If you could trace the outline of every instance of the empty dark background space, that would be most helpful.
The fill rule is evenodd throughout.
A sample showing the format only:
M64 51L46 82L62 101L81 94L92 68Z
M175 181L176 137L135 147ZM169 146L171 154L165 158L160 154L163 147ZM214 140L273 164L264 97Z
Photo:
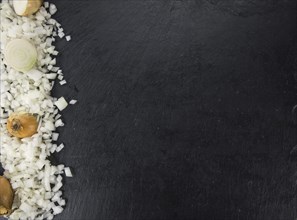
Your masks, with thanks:
M291 109L297 102L295 77L296 67L296 1L254 0L183 0L71 1L54 1L59 10L55 17L61 22L66 33L72 35L72 41L58 41L57 46L60 52L58 61L64 72L68 85L56 86L53 94L58 97L65 96L68 100L74 98L80 101L62 112L66 125L61 131L60 139L66 146L55 158L55 163L63 163L73 168L74 177L65 179L64 194L68 201L65 211L54 219L61 220L98 220L258 220L293 220L297 218L296 171L296 155L290 151L297 143L297 127L293 123Z

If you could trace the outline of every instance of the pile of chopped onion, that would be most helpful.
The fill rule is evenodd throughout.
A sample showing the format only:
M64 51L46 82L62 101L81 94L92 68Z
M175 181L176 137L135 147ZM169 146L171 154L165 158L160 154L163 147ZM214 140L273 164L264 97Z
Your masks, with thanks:
M65 205L65 201L62 197L62 191L61 191L63 175L72 176L71 170L63 165L53 166L47 157L52 153L61 151L64 147L63 143L57 146L58 133L55 132L56 128L64 125L59 112L66 108L68 104L66 100L62 97L58 99L51 96L51 91L56 77L63 81L63 74L59 67L56 66L56 59L54 58L58 53L53 43L57 37L64 37L63 29L59 23L51 17L57 10L55 5L45 2L44 4L36 14L26 17L22 17L15 14L11 3L7 0L3 0L0 4L1 28L1 56L0 69L1 73L0 130L0 162L5 170L4 174L10 181L15 192L15 200L13 206L14 212L8 217L11 219L53 219L54 216L62 212ZM28 72L20 72L10 67L6 62L3 54L7 44L13 39L25 39L35 45L37 52L37 57L36 66ZM7 119L10 113L24 111L37 115L39 119L39 125L38 132L31 137L20 139L11 136L7 131L6 126ZM75 104L76 100L72 100L70 104ZM71 37L67 36L67 42ZM65 84L65 80L60 84Z

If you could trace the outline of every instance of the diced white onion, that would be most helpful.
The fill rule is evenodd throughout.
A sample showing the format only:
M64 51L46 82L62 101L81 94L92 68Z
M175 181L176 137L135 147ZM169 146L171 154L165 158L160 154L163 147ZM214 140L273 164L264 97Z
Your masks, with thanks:
M65 167L64 170L66 176L69 177L73 177L72 173L69 167Z
M74 99L70 100L69 104L73 105L77 103L77 100L72 100Z
M25 17L17 16L11 6L12 1L2 0L0 17L1 33L1 41L0 48L1 52L0 73L0 108L0 163L5 170L4 175L10 180L16 196L10 219L33 219L40 220L44 219L51 220L57 214L61 213L66 203L62 196L62 192L64 172L66 176L72 176L70 168L60 164L56 166L51 164L48 158L52 153L59 152L64 148L64 143L57 146L56 142L60 135L55 131L57 127L64 125L59 113L69 105L63 97L57 99L51 96L54 81L59 75L60 85L65 83L62 70L57 65L56 56L58 52L53 44L57 37L65 37L63 28L51 15L57 12L56 5L46 2L35 15ZM38 132L31 137L20 139L15 138L8 134L6 127L7 118L12 112L29 112L36 115L38 120ZM14 62L17 57L18 63L11 62L10 57ZM66 36L66 41L70 40L71 36ZM14 41L19 46L10 45ZM26 51L23 46L29 44ZM6 49L7 54L3 55ZM71 104L74 104L72 99Z
M68 104L64 97L60 97L55 103L55 104L60 111L64 110L68 105Z
M64 147L64 144L63 143L61 144L56 148L56 152L60 152Z
M52 139L53 141L57 141L59 136L59 134L54 132L52 134Z
M59 85L63 85L67 83L66 80L63 80L59 82L61 84Z
M34 69L31 70L26 73L27 74L29 78L33 79L35 82L41 79L43 75L43 73L41 71Z
M71 39L71 36L69 35L64 38L68 41L72 40Z

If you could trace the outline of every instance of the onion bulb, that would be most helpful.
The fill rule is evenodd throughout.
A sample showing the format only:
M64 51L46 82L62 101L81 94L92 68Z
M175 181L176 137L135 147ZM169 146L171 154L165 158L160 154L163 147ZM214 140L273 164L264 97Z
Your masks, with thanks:
M33 45L28 41L24 39L14 39L9 42L6 46L4 51L4 55L6 63L17 71L26 72L32 69L34 66L37 60L37 51L34 45Z
M0 216L6 215L10 214L13 202L14 197L14 193L13 191L10 183L5 177L1 176L0 177Z
M33 135L37 132L38 124L37 118L33 115L28 113L14 113L10 115L7 121L7 126L8 132L12 135L16 137L21 138L29 137Z
M13 0L13 6L15 11L17 15L24 16L28 16L33 14L38 11L41 6L43 2L42 0Z

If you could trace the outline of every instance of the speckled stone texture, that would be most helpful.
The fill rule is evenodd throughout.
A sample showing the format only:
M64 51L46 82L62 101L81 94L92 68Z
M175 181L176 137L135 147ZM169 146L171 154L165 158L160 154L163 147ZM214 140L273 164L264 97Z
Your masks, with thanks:
M56 86L53 95L80 100L75 106L67 108L63 114L66 125L61 131L60 140L65 143L65 148L52 160L65 163L74 169L74 177L65 181L64 194L68 201L66 209L56 220L234 220L293 220L297 218L296 167L296 157L289 154L297 142L297 126L293 123L291 109L297 103L295 74L296 70L296 1L284 0L148 0L72 1L56 1L59 11L56 17L63 25L65 31L73 36L69 43L59 41L57 46L61 53L57 60L62 67L68 84L62 87Z

